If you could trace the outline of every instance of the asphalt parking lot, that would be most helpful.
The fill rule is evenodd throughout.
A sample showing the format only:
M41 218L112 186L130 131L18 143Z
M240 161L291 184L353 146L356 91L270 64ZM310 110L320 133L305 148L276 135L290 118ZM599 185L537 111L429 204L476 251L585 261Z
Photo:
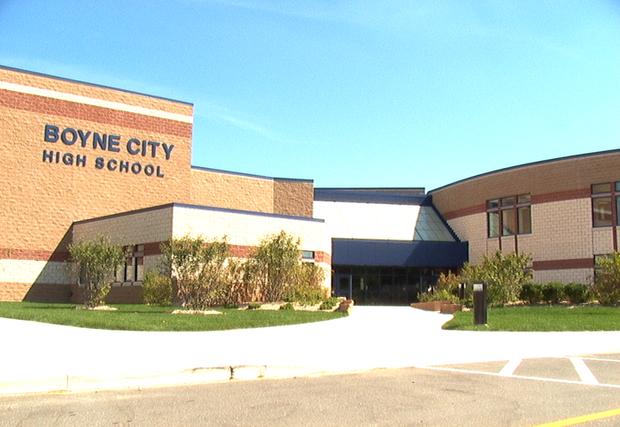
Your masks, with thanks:
M535 380L581 384L620 388L620 353L584 355L569 357L547 357L523 359L515 359L499 361L435 366L429 366L426 368L447 371L456 371L498 376L523 378Z

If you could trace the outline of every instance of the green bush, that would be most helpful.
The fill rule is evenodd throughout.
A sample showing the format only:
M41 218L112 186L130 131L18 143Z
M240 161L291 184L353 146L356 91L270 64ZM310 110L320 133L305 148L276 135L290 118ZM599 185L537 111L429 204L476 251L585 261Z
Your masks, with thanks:
M336 306L340 304L341 300L338 298L334 297L330 297L322 302L319 308L321 310L331 310L335 308Z
M261 304L257 302L255 302L248 304L247 310L253 310L260 309L262 305Z
M566 297L571 304L582 304L586 302L590 299L589 291L587 286L583 284L577 283L570 283L564 286L564 293Z
M600 268L595 277L595 281L591 287L591 291L594 297L603 305L617 305L620 301L620 253L614 252L608 256L597 258L597 263Z
M514 252L504 255L499 249L491 256L483 255L481 265L473 265L465 263L460 275L466 283L470 284L482 282L487 282L487 296L489 305L498 304L504 304L510 302L516 302L519 298L519 294L524 284L531 282L533 273L531 269L527 268L531 260L529 254L521 254Z
M543 301L543 296L542 285L537 283L525 283L522 287L520 294L520 299L523 301L528 302L532 304L536 304Z
M563 295L565 285L562 283L554 282L550 282L543 285L542 288L543 300L551 304L556 304L560 302L564 299L564 293Z
M166 306L171 304L172 300L172 282L170 278L162 275L156 270L150 270L146 272L142 285L141 294L143 303L151 305L157 305Z
M289 302L289 303L282 304L279 309L280 310L295 310L295 308L293 304Z
M110 289L117 269L126 262L126 255L120 246L113 245L108 236L100 235L90 240L81 240L68 246L68 250L70 254L70 267L73 274L77 280L78 286L82 289L84 304L92 308L103 304L106 296Z
M328 296L328 290L322 286L326 277L326 272L324 268L314 263L307 262L303 262L297 265L290 292L286 301L297 302L301 305L313 305L318 304Z
M418 294L418 300L421 302L444 301L450 301L456 303L460 302L457 296L445 289L435 289L433 293L427 292L429 293L422 293Z
M223 306L224 309L237 309L240 307L237 304L228 302L230 303L225 303Z

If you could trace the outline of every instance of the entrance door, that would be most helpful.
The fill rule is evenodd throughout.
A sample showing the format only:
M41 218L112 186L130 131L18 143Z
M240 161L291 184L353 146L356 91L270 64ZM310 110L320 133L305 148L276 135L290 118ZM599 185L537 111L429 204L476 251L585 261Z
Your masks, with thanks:
M343 297L349 300L352 299L352 274L334 274L333 284L334 296L337 297Z

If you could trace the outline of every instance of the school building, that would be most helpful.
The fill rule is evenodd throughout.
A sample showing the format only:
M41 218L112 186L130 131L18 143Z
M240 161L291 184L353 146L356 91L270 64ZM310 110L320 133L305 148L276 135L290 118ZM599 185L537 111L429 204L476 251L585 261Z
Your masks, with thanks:
M132 249L123 277L113 286L107 302L139 302L142 275L159 262L161 242L188 234L216 238L226 236L235 256L247 257L263 237L285 231L301 238L305 261L315 262L330 272L325 283L335 294L350 297L363 304L408 304L434 284L440 273L458 269L466 261L477 262L483 254L490 254L498 249L531 253L536 281L588 282L592 277L595 257L617 249L620 202L620 151L596 153L518 166L466 179L426 193L423 188L316 189L312 180L274 178L191 166L193 106L187 103L0 66L0 178L3 200L0 210L0 301L71 301L76 289L66 267L69 243L100 234L110 235L113 242Z

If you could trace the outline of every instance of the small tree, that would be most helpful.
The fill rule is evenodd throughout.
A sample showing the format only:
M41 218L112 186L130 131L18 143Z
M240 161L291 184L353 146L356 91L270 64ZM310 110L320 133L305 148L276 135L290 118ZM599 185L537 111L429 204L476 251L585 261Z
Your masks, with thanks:
M141 295L142 299L145 304L167 306L171 304L172 300L172 282L170 276L162 275L158 270L152 269L147 271L144 277L141 289Z
M203 237L184 236L179 238L172 238L167 242L161 245L161 249L164 256L164 267L176 281L178 294L184 307L195 310L203 310L216 303L218 299L222 299L230 279L227 268L227 263L229 256L229 247L225 238L221 240L206 241Z
M596 262L600 269L596 274L594 282L591 287L592 293L599 303L605 305L615 305L620 303L620 253L614 252L605 257L599 257Z
M83 289L83 297L85 305L92 308L103 304L117 270L127 260L121 247L112 245L108 236L100 235L91 240L82 240L77 243L69 245L70 260L73 273L77 280L78 285Z
M280 301L284 297L291 294L291 290L296 278L297 269L301 255L301 241L282 230L279 234L264 238L248 261L248 279L260 289L262 301Z
M472 266L467 262L461 272L461 275L467 283L483 282L487 282L488 302L491 304L502 304L517 301L521 290L524 284L531 282L533 275L532 271L527 268L531 257L527 254L519 254L515 252L505 255L499 250L491 256L482 256L482 265Z
M329 296L329 291L322 286L326 277L326 273L324 268L314 263L308 262L303 262L298 264L294 282L292 286L293 288L291 292L290 299L298 302L303 305L312 305L317 304Z

